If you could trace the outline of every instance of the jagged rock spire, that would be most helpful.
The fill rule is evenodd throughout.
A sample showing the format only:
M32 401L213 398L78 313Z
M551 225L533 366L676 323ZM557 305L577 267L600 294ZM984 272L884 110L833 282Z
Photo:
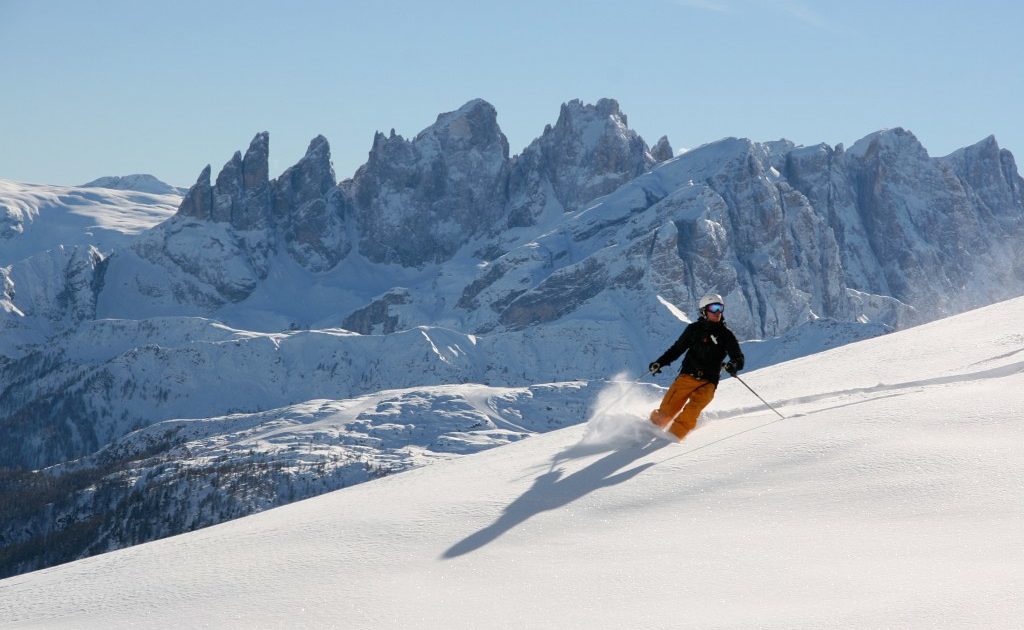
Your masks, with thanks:
M663 135L651 150L651 156L658 162L662 162L674 157L674 151L667 137Z
M350 251L351 246L346 237L343 222L348 213L346 200L338 188L331 160L329 143L321 134L311 141L303 158L273 182L274 196L274 215L282 230L286 249L297 262L312 271L324 271L333 267Z
M211 170L209 164L205 167L195 185L189 190L177 213L181 216L228 223L239 229L245 230L262 228L269 224L271 204L271 196L268 176L269 168L269 133L263 132L255 136L244 156L237 150L217 176L216 183L211 189L210 182Z
M212 189L210 181L211 175L211 167L208 163L201 172L195 184L189 189L177 211L178 216L207 220L211 219L213 202L212 197Z

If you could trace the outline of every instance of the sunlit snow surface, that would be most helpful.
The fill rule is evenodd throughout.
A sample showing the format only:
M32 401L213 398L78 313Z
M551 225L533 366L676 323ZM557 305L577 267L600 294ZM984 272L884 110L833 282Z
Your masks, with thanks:
M445 461L204 530L0 581L0 624L5 627L114 628L630 628L1015 628L1024 614L1024 332L1024 298L740 376L788 417L780 420L734 379L726 379L697 429L682 445L649 436L639 419L654 401L627 383L611 384L590 410L590 422L456 460Z
M155 194L135 191L98 188L69 187L23 183L0 179L0 267L59 246L92 245L105 252L123 244L131 237L161 222L174 214L182 198L174 194Z

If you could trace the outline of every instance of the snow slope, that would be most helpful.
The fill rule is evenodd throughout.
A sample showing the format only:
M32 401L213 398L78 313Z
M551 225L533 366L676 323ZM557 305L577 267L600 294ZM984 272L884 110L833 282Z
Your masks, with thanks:
M187 188L173 186L162 181L150 174L133 174L124 176L109 176L101 177L79 186L83 188L106 188L122 190L130 190L155 194L168 194L184 196L188 192Z
M1024 335L1020 331L1024 298L746 374L744 379L789 417L780 421L734 379L725 380L699 427L682 445L642 437L636 418L653 403L635 390L608 390L587 423L489 451L413 470L215 527L0 581L0 625L11 628L236 627L267 628L523 628L755 628L1014 628L1024 615L1024 424Z
M182 198L176 194L154 194L136 191L29 184L0 179L0 267L60 246L92 245L105 252L125 244L130 237L156 225L174 214Z

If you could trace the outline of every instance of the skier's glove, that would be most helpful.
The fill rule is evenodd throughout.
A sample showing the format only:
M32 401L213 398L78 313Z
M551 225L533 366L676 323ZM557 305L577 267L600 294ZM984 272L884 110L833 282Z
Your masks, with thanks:
M661 371L661 365L657 362L652 362L649 366L649 372L653 375L659 374Z
M723 369L728 373L734 377L739 369L740 368L736 364L730 361L723 364Z

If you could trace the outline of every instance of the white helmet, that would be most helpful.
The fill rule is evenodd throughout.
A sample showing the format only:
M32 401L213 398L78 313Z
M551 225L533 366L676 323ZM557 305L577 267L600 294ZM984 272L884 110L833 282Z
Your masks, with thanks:
M711 293L703 296L699 301L699 308L702 312L708 305L717 303L724 305L724 300L719 294Z

